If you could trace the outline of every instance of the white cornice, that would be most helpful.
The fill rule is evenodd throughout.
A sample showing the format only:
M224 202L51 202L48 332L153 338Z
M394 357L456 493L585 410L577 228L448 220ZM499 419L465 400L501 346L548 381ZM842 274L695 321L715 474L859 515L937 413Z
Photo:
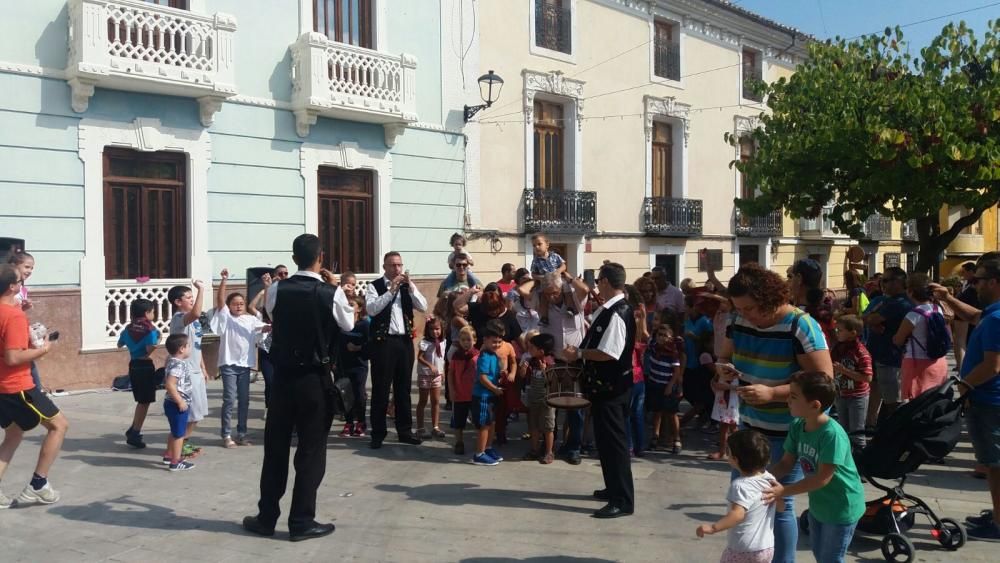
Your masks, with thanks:
M48 68L36 65L16 63L4 61L0 61L0 73L18 74L32 76L59 79L65 80L65 73L63 69Z

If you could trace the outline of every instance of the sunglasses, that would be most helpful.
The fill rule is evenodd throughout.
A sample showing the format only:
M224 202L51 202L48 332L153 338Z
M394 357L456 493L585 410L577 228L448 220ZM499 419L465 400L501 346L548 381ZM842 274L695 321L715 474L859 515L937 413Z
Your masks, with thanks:
M467 263L455 263L455 267L458 268L466 268L470 265Z

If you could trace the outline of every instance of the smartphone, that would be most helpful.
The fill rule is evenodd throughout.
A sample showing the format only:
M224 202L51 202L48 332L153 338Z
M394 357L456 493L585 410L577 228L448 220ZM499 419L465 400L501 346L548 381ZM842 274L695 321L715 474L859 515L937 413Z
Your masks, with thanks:
M735 375L739 379L742 381L746 380L745 374L741 372L733 365L729 363L721 362L717 362L716 366Z
M60 333L57 331L53 331L48 334L48 340L51 341L55 341L59 339Z

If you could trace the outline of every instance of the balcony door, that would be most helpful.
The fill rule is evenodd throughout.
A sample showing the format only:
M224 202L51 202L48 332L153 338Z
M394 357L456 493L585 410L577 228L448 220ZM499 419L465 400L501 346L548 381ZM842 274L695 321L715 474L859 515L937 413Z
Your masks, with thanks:
M187 229L187 198L185 154L168 152L148 153L124 149L108 149L104 153L104 167L105 277L110 280L128 280L144 277L156 279L188 278L186 233Z
M313 0L314 31L325 34L330 40L374 50L373 39L373 21L372 0Z
M360 170L346 170L329 167L320 167L318 177L318 214L319 236L326 255L324 266L335 272L373 273L375 268L374 259L374 175L372 171Z
M652 198L671 198L673 193L673 175L674 171L673 156L673 127L667 123L654 121L653 125L652 152Z
M536 100L534 106L534 186L536 190L564 190L565 164L565 142L563 108L562 104Z
M754 156L755 147L753 139L745 136L741 138L739 142L740 158L741 163L749 162ZM751 200L755 198L755 189L748 181L745 173L740 172L740 198L746 200Z

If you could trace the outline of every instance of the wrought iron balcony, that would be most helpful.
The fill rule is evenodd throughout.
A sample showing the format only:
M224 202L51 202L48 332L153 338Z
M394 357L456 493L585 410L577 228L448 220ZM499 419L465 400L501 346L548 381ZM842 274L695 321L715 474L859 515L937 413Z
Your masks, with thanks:
M196 98L200 105L200 117L203 125L210 125L225 98L236 95L234 63L236 20L232 15L217 13L211 16L136 0L68 0L69 19L68 58L65 73L72 92L72 109L78 113L86 112L96 87Z
M702 234L703 222L703 200L652 197L644 199L643 213L644 221L644 229L646 233L667 236L698 236Z
M679 44L663 41L655 43L654 52L655 56L654 61L654 69L656 76L676 81L680 81L680 48Z
M828 206L823 208L819 216L812 218L803 218L799 219L799 234L803 236L822 237L827 237L838 236L839 232L834 225L833 216L833 206Z
M754 237L761 237L778 236L782 235L783 227L783 215L781 209L777 209L762 215L749 215L736 208L735 221L735 232L737 236Z
M891 239L891 228L892 222L891 218L883 216L879 214L873 214L866 219L862 225L862 232L860 240L875 241L885 241Z
M535 44L539 47L568 54L572 51L571 21L571 13L567 2L565 7L548 3L543 0L538 0L536 4L535 19Z
M596 231L596 192L574 191L555 189L528 189L523 192L524 214L524 232L538 232L582 234Z
M916 220L912 219L901 224L901 238L905 241L917 241L918 239Z
M296 117L297 133L305 138L319 116L381 124L385 127L386 144L391 147L406 124L417 121L416 104L416 58L407 54L395 55L330 40L321 33L311 32L302 35L291 47L292 61L292 110Z

